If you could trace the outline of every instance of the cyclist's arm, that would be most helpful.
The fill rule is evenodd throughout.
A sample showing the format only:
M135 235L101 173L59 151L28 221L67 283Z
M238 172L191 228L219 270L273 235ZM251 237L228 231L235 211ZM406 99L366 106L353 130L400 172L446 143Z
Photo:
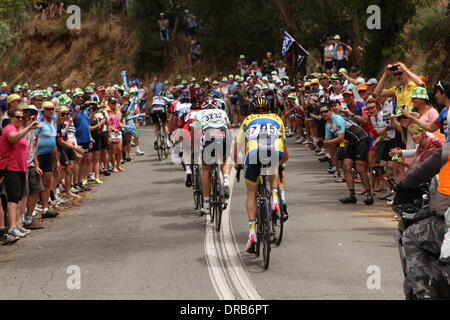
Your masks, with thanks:
M324 143L327 144L338 144L344 141L345 139L345 133L338 133L336 138L330 139L325 139Z

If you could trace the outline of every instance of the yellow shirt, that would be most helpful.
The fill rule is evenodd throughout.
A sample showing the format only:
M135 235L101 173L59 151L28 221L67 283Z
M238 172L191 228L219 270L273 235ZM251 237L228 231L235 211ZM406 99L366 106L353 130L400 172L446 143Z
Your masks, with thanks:
M389 89L393 92L396 98L397 102L397 106L401 106L406 105L410 107L413 107L413 105L411 97L412 92L417 86L417 84L412 81L410 81L405 87L401 85L393 87Z
M283 121L278 115L272 114L252 114L245 119L241 126L237 139L237 143L241 143L246 142L246 155L259 149L259 139L263 134L269 138L267 141L273 141L273 146L276 152L283 152L286 141L285 127Z

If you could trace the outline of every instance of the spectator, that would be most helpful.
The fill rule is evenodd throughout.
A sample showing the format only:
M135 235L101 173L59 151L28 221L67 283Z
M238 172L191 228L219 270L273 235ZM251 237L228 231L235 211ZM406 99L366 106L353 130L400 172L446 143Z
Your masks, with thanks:
M158 76L154 76L153 81L150 85L150 89L153 96L159 96L160 94L164 89L164 87L163 83L160 82Z
M47 3L47 1L36 1L34 4L35 9L41 14L39 16L39 14L35 16L35 20L33 21L37 22L36 21L40 16L41 20L46 20L46 18L49 13L49 7Z
M188 57L189 68L193 68L192 67L197 61L201 61L202 59L202 52L201 47L198 41L194 40L191 40L190 50L187 59Z
M349 74L347 74L346 70L342 72L339 70L341 76L347 80L344 83L344 88L346 88L352 91L353 91L354 96L356 101L360 102L364 102L364 99L359 96L358 89L357 89L360 84L364 84L365 82L364 78L361 77L360 74L358 67L354 66L352 66L349 71Z
M36 150L36 143L37 137L34 132L31 131L25 136L29 144L28 161L27 184L26 193L27 197L26 204L27 210L23 222L25 228L31 230L42 228L42 224L37 221L33 221L32 215L36 205L40 192L44 191L44 187L42 183L42 178L43 173L39 166ZM38 113L38 109L33 105L25 105L23 109L24 119L26 125L31 125L37 117Z
M333 39L332 37L328 37L327 36L326 41L324 48L324 66L327 73L329 73L333 67L333 50L334 48Z
M382 77L377 85L374 93L378 96L387 97L395 97L397 101L397 106L407 106L412 107L413 103L412 104L411 94L415 87L420 86L425 86L421 79L406 67L407 66L400 62L394 65L389 64L386 67ZM398 80L399 84L389 89L383 89L387 78L388 74L393 74Z
M37 134L37 155L39 166L43 173L43 184L45 190L41 192L42 209L42 218L55 218L60 213L49 211L49 199L53 184L53 173L56 169L59 173L60 169L60 164L59 155L56 142L57 130L57 124L54 117L55 107L51 102L43 102L43 115L42 126L34 132Z
M6 82L2 82L1 86L0 95L0 102L1 114L7 112L7 98L9 94L9 91L8 86Z
M189 10L185 10L185 16L184 21L186 25L189 37L190 37L191 41L195 39L198 25L196 16L192 14Z
M237 67L236 69L239 73L241 77L244 77L246 74L249 67L249 65L246 61L245 55L241 54L237 63Z
M26 189L26 175L28 168L28 162L29 144L26 135L32 130L38 128L38 124L35 122L25 127L23 112L16 109L8 111L11 123L5 126L0 137L0 173L3 178L8 201L7 205L8 219L8 224L9 228L7 231L8 234L16 239L25 237L30 231L19 225L19 218L22 212L20 212L19 202L23 199Z
M268 52L267 51L266 56L263 60L263 66L262 71L263 75L268 75L273 71L275 70L275 61L273 57L272 52Z
M170 40L169 31L169 19L166 18L164 13L160 13L160 18L158 22L160 33L160 39L163 40L168 41Z

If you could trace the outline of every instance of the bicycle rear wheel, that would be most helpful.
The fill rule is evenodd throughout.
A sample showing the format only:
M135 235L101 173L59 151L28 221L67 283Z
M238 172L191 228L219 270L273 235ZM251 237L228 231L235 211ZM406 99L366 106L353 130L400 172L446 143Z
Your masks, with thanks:
M214 167L211 172L212 184L212 189L210 205L211 209L211 223L215 223L214 222L217 217L217 199L218 195L217 184L217 177L216 172Z
M193 190L194 202L195 210L201 210L202 203L202 196L201 185L199 169L197 165L194 165L193 169Z
M271 213L270 217L271 231L273 233L272 242L277 246L279 246L283 238L284 224L282 217L282 211L285 208L281 205L280 204L280 209L276 212ZM282 203L281 196L279 196L279 203L281 204Z
M163 140L162 148L164 153L165 159L167 159L169 154L169 148L167 143L167 139L169 139L164 135L162 135L162 142Z
M217 195L217 207L215 219L215 223L216 231L220 231L222 217L223 209L223 190L221 182L219 178L218 173L216 173Z
M161 147L162 143L161 139L161 135L158 135L157 138L157 153L159 161L163 160L162 159L162 152Z

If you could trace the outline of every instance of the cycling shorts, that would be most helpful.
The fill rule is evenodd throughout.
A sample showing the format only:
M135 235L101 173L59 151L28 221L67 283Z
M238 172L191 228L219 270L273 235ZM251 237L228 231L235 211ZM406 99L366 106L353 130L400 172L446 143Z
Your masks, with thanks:
M167 114L165 111L161 110L153 110L151 113L152 120L154 124L158 124L160 120L162 123L166 123L167 121Z
M210 165L217 163L218 164L223 164L230 154L232 144L231 135L228 134L228 130L225 126L220 128L210 128L203 131L202 137L200 141L200 146L202 154L202 159L205 164Z
M344 159L350 159L358 161L367 161L367 159L369 148L369 143L368 138L366 138L354 144L348 145L347 144L346 150L344 155Z
M259 149L251 152L247 155L244 166L244 177L246 182L252 185L257 185L259 176L260 176L263 169L265 170L264 174L270 175L274 175L279 172L280 159L283 157L284 152L280 151L270 150L262 150L260 153ZM272 163L274 159L276 163Z

